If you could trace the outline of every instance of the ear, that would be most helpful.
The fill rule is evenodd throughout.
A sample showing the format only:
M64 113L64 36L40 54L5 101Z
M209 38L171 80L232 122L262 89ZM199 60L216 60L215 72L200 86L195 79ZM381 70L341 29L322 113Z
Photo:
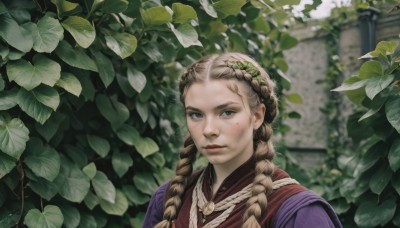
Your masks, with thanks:
M264 104L259 104L256 108L253 114L253 126L254 130L256 130L261 126L264 121L264 119L266 108Z

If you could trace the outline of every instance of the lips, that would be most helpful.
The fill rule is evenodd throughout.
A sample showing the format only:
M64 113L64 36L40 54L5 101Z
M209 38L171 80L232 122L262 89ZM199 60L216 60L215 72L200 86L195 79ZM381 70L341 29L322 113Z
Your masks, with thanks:
M223 148L223 146L217 145L208 145L203 148L208 149L212 149Z

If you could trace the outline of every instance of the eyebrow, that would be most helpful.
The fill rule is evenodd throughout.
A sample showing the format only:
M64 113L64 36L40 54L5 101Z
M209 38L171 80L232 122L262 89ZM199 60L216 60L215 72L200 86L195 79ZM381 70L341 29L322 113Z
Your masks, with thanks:
M241 105L237 102L230 101L228 102L227 102L223 104L219 105L217 107L213 108L217 110L223 109L231 105ZM199 111L200 109L190 106L185 107L186 110L194 110Z

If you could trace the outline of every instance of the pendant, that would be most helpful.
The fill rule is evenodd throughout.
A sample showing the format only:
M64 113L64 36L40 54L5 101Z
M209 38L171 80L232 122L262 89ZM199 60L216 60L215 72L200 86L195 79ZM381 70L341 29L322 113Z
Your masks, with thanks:
M209 202L208 202L204 205L202 209L202 213L206 216L211 214L214 210L215 208L215 204L211 201Z

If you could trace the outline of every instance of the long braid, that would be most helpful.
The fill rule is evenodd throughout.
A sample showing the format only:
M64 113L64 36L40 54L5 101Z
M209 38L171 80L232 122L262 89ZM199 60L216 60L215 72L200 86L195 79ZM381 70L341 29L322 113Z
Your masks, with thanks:
M185 190L187 182L188 177L192 174L193 168L193 164L196 158L197 149L195 146L193 140L188 135L184 143L184 147L180 154L180 159L177 165L175 177L170 181L170 185L167 192L167 196L164 208L163 220L154 227L159 228L169 228L172 226L172 222L176 217L182 204L182 196Z

